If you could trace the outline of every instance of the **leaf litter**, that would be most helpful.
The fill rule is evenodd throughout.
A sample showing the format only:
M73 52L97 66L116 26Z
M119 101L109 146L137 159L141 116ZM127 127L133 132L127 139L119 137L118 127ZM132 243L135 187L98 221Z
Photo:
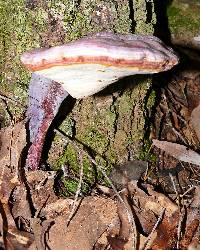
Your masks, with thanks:
M1 130L0 136L1 140L1 148L0 152L1 162L1 234L1 245L6 249L123 249L132 249L133 236L137 238L137 249L164 249L163 246L175 246L177 243L177 229L180 218L180 209L187 207L184 203L189 200L182 197L171 198L154 190L153 185L138 182L139 177L137 172L135 178L129 162L126 168L125 166L127 179L120 178L116 182L122 181L119 193L126 206L126 208L116 197L116 193L111 191L110 195L97 193L90 196L80 197L75 200L72 198L61 198L56 196L54 190L54 179L56 175L56 171L29 171L22 169L23 163L22 155L26 146L26 136L25 123L21 122L9 127ZM192 198L188 207L185 232L181 237L179 244L185 249L185 245L196 244L198 237L199 203L198 195L200 189L196 187ZM127 207L134 218L136 225L137 232L135 236L132 230L132 226L126 212ZM141 174L145 171L146 163L137 161L133 164L141 168ZM67 222L74 202L76 206L76 210L67 226ZM178 205L176 201L178 198L182 200ZM111 180L115 183L116 174Z
M159 161L155 164L150 165L145 161L133 161L115 168L110 177L105 177L109 179L110 187L97 185L90 195L83 197L81 193L82 180L81 181L75 197L60 198L56 195L54 187L57 173L53 171L45 171L41 170L31 171L24 169L24 165L27 149L25 121L17 123L0 131L0 153L1 173L0 186L1 190L0 195L1 216L0 225L1 230L0 247L7 249L96 249L141 249L198 249L200 236L199 221L200 212L199 195L199 167L192 164L199 165L199 114L199 91L196 83L195 88L195 98L191 95L194 80L185 75L178 83L174 80L162 92L163 98L160 103L155 121L155 131L161 135L156 137L160 140L153 140L154 147L152 151L158 155ZM88 154L86 150L77 142L66 137L66 140L74 145L79 154ZM165 118L167 122L165 127L161 129L160 123ZM101 168L93 159L89 157L94 166ZM198 73L194 81L198 82Z

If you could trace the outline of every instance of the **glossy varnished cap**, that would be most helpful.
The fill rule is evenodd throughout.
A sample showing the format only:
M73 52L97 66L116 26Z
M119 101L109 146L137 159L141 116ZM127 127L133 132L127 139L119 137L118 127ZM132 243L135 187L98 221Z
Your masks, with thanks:
M137 74L150 74L168 70L178 63L178 58L171 48L167 47L160 39L152 36L132 35L120 35L109 32L101 32L78 40L67 44L46 49L38 49L24 53L21 57L22 63L31 71L60 83L63 84L64 89L71 95L76 98L82 98L94 94L98 92L110 84L126 76Z

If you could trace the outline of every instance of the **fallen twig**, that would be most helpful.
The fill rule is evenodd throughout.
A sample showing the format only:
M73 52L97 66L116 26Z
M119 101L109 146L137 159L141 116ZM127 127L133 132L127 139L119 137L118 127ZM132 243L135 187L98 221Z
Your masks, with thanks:
M176 198L178 198L178 202L179 214L179 218L177 230L177 237L176 248L179 249L179 247L181 239L182 234L181 233L183 222L185 214L185 212L184 208L182 204L180 195L178 193L175 183L173 176L170 173L169 176L170 176L173 187L176 194Z
M27 108L27 106L22 104L21 102L17 100L6 96L2 94L0 94L0 98L5 101L7 102L11 102L18 105L19 106L23 108Z
M77 208L77 203L76 205L78 198L78 197L81 191L81 187L83 182L83 153L82 150L79 154L80 165L79 176L79 181L76 192L73 202L71 211L68 217L66 225L68 226L66 227L68 227L75 212Z
M123 205L125 208L128 218L130 224L132 225L131 230L133 235L132 248L133 249L135 250L137 246L137 235L136 226L134 218L132 214L127 207L126 203L125 203L117 190L110 179L107 175L102 166L101 166L91 157L87 151L84 152L87 152L87 155L90 160L103 175L109 183L116 195L119 200ZM72 144L78 151L83 150L83 146L82 145L78 146L77 143L64 133L61 131L57 129L54 129L55 132L63 138Z
M141 250L145 250L150 249L150 245L147 246L147 245L150 241L156 229L163 218L164 214L166 209L164 208L161 212L160 216L159 216L157 221L154 226L151 232L145 241L143 245L140 249ZM147 247L149 248L146 248Z
M196 188L195 186L192 186L181 195L179 196L182 198L188 193L192 190Z
M169 176L171 180L174 190L176 194L176 198L179 198L179 196L176 186L173 175L170 173L169 172Z

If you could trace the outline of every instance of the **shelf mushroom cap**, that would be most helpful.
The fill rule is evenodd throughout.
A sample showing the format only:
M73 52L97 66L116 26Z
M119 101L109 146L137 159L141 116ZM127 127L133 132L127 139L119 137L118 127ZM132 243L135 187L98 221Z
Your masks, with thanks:
M22 63L31 71L62 84L64 89L72 96L76 98L82 98L94 94L98 92L112 83L126 76L138 74L150 74L168 70L178 63L178 58L171 48L167 47L161 40L153 36L133 35L134 34L123 35L115 34L111 32L102 32L89 36L85 37L76 41L66 44L46 49L37 49L29 52L25 52L21 57Z
M24 53L21 57L21 61L29 70L33 72L29 87L29 103L27 113L29 121L30 139L31 145L29 149L26 162L26 166L34 170L39 167L44 143L47 131L59 108L62 102L66 97L69 94L76 98L82 98L94 94L123 77L136 74L146 74L155 73L168 70L178 63L178 58L171 48L166 47L158 38L152 36L132 35L120 35L109 32L101 32L78 40L67 44L46 49L38 49Z

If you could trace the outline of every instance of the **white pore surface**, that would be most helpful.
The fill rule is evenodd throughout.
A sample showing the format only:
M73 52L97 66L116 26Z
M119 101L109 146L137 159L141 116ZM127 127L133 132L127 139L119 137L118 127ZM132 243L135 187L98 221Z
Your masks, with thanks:
M141 71L137 68L129 67L124 67L120 68L112 66L106 66L98 64L72 64L74 65L62 66L57 66L34 72L50 79L58 82L62 84L64 89L72 96L75 98L81 98L89 96L94 94L100 91L106 87L110 84L126 76L137 74L149 74L149 69L148 72Z

